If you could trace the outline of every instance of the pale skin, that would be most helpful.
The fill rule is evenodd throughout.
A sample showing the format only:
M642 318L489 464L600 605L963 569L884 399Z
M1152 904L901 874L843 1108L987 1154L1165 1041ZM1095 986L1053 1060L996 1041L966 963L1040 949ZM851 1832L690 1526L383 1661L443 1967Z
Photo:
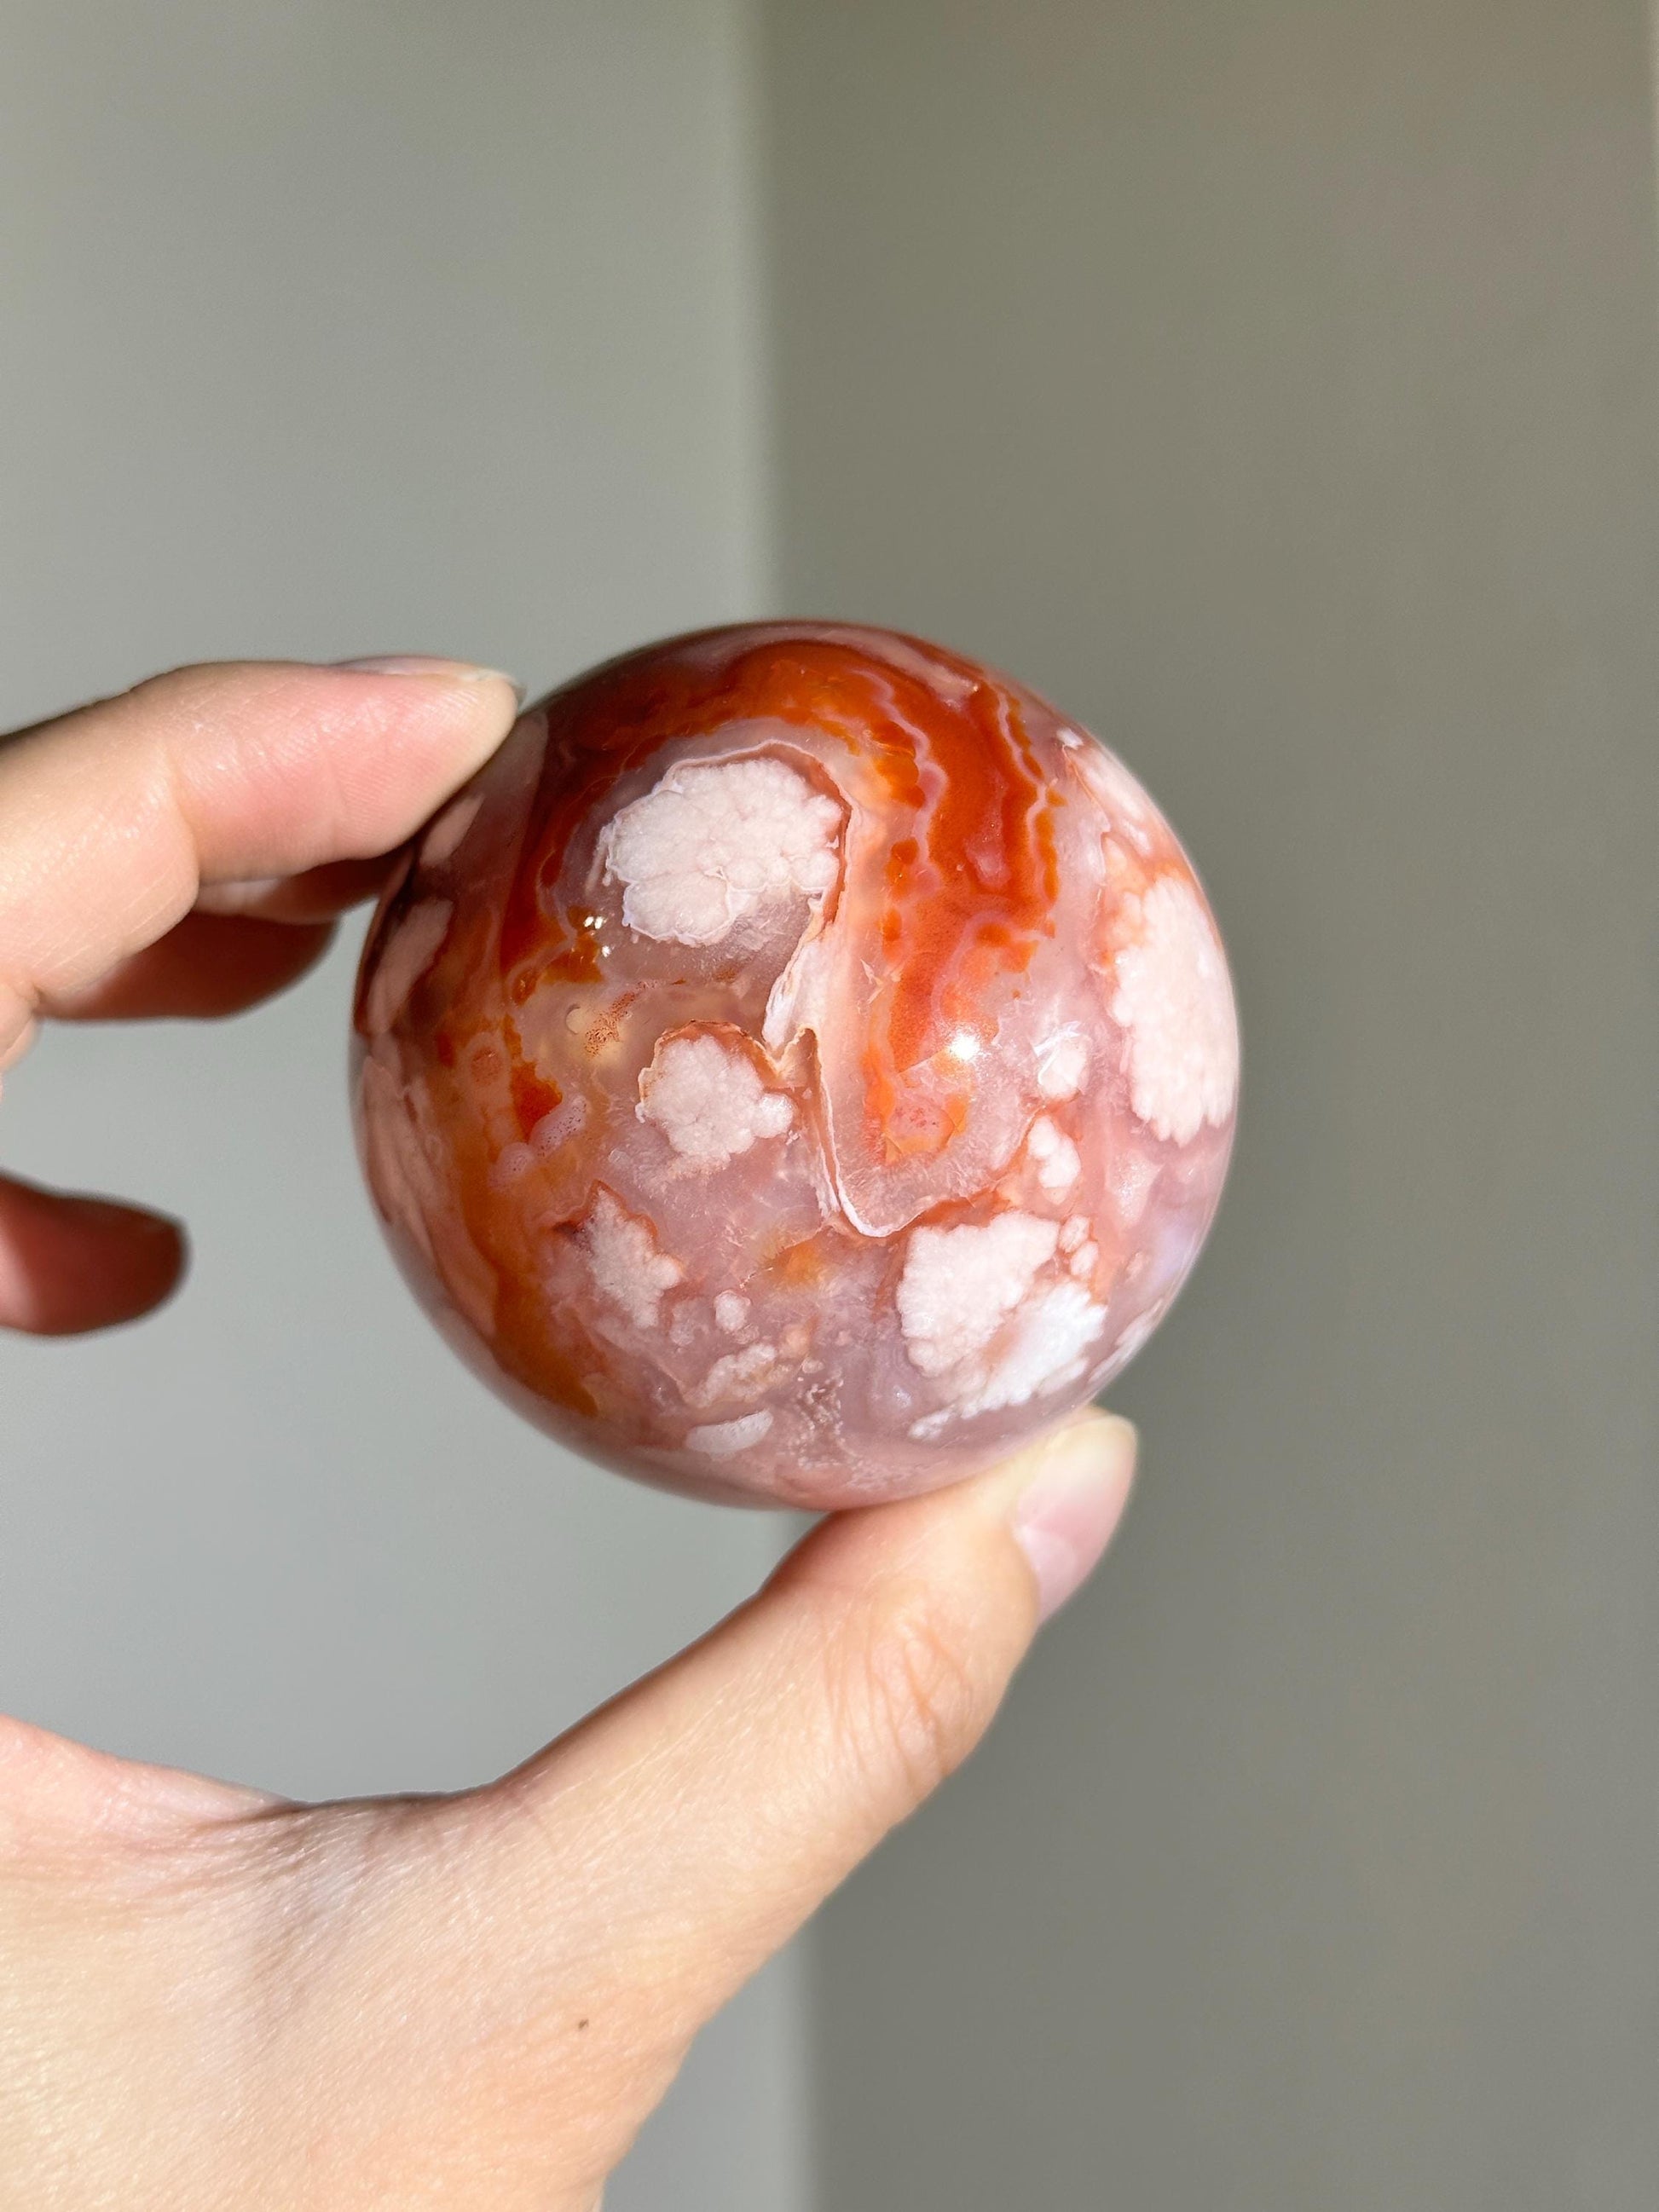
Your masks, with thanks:
M356 2212L368 2207L589 2212L701 2027L895 1824L908 1816L978 1741L1042 1617L1071 1594L1106 1547L1128 1497L1134 1446L1127 1424L1091 1412L989 1474L930 1498L839 1516L817 1526L757 1595L698 1644L502 1778L452 1796L307 1805L113 1757L0 1718L0 2206L7 2212ZM18 1060L41 1021L235 1013L294 982L323 952L338 913L374 890L391 854L500 742L515 711L506 680L455 663L406 661L387 669L233 664L180 671L0 743L0 1066ZM65 1334L131 1321L168 1297L184 1266L181 1232L154 1213L0 1179L0 1326Z

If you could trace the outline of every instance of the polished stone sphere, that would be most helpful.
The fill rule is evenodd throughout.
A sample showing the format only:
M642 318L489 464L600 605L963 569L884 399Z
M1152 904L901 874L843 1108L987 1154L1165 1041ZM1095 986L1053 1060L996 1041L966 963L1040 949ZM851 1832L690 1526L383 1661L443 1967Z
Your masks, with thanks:
M1232 1133L1239 1059L1233 999L1219 938L1189 861L1147 794L1109 751L1028 690L955 653L874 629L792 622L723 629L648 647L584 676L525 712L498 754L423 831L374 919L356 993L353 1081L362 1158L375 1205L406 1276L452 1342L489 1382L559 1440L627 1473L714 1497L830 1508L921 1492L978 1467L1098 1391L1147 1339L1192 1267L1218 1202Z

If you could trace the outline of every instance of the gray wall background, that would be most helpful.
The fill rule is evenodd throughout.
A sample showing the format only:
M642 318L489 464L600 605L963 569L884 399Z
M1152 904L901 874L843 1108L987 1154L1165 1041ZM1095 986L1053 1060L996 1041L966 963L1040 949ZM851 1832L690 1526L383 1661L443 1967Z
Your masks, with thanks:
M1003 660L1103 732L1165 800L1208 876L1243 988L1246 1102L1231 1198L1184 1304L1116 1394L1146 1430L1143 1488L1107 1573L1044 1642L983 1756L830 1911L814 1951L825 2210L1637 2211L1659 2200L1659 1591L1656 923L1656 399L1652 135L1644 9L1633 0L778 0L768 23L781 555L789 602L908 624Z
M1654 142L1644 12L1635 0L0 0L0 724L198 654L444 649L506 664L538 686L636 637L769 605L902 622L1002 660L1110 736L1165 800L1209 877L1243 992L1248 1088L1236 1182L1205 1267L1118 1396L1146 1431L1144 1488L1106 1574L1046 1638L986 1752L714 2034L612 2193L617 2212L977 2212L1078 2208L1626 2212L1659 2194L1659 1802L1656 1097ZM341 1093L346 953L300 994L225 1029L59 1033L6 1085L0 1149L20 1171L150 1197L194 1224L194 1280L157 1320L86 1346L0 1343L0 1702L99 1742L309 1792L457 1783L505 1764L710 1620L759 1575L779 1533L592 1475L522 1430L442 1356L380 1252L349 1155Z

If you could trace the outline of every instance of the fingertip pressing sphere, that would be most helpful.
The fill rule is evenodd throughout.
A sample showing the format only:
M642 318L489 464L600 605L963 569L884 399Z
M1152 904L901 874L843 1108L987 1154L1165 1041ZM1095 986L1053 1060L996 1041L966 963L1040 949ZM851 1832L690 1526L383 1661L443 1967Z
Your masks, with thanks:
M724 629L647 647L582 678L525 713L499 754L428 825L372 925L356 989L353 1079L360 1142L374 1200L405 1274L449 1339L492 1384L562 1442L626 1472L711 1496L828 1508L919 1492L970 1471L1093 1395L1146 1340L1192 1265L1216 1208L1231 1138L1239 1063L1233 999L1220 941L1192 867L1156 806L1111 753L1019 685L951 652L874 629L793 623Z

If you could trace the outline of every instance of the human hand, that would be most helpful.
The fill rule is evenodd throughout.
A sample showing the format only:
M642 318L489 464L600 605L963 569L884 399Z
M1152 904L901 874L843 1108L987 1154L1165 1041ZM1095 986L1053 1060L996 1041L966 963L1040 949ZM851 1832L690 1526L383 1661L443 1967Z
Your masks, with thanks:
M1091 1413L987 1476L935 1495L822 1522L755 1598L702 1641L504 1778L453 1796L307 1805L113 1758L0 1719L0 2206L6 2212L358 2212L365 2207L587 2212L703 2023L978 1741L1036 1626L1091 1567L1117 1525L1133 1473L1133 1431ZM378 885L392 851L501 740L514 711L506 680L450 663L409 661L378 670L252 665L186 669L0 744L0 1066L20 1056L37 1020L225 1014L282 989L321 955L338 911ZM184 1252L177 1226L142 1210L0 1180L0 1325L52 1334L95 1328L146 1312L174 1286Z

